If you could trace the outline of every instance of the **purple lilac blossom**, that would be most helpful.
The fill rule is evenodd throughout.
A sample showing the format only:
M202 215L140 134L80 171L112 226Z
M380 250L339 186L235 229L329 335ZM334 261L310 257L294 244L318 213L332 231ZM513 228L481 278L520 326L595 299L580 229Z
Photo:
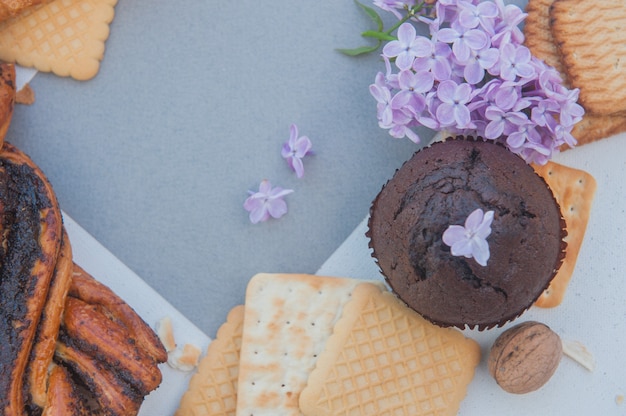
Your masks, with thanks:
M445 129L448 134L476 135L502 143L530 163L546 164L562 145L574 146L576 141L571 134L572 127L582 118L585 110L577 103L579 90L564 87L559 72L533 56L523 44L524 38L520 26L526 15L520 8L502 1L456 0L439 0L434 7L435 14L409 19L398 27L398 40L389 42L382 50L387 72L378 74L369 90L377 102L377 115L380 127L388 130L391 136L397 138L406 137L417 143L421 140L414 128L421 126L437 130ZM406 11L405 2L386 0L377 0L373 3L382 8ZM415 28L425 23L429 36L420 35Z
M254 224L268 220L270 217L279 218L287 213L287 205L283 198L294 191L290 189L284 189L280 187L272 187L271 183L266 178L260 183L258 192L248 191L249 195L243 205L244 209L249 212L249 219Z
M452 256L463 256L467 258L474 258L478 264L485 267L490 256L489 244L486 240L491 232L491 226L494 216L494 211L487 211L485 214L482 209L476 209L466 219L464 226L458 225L450 225L444 232L442 236L443 242L450 247Z
M383 49L384 56L391 56L395 57L395 62L397 67L402 70L411 68L413 62L416 57L425 57L431 54L431 42L423 37L417 37L415 27L410 24L404 24L399 27L397 32L398 40L391 41L386 44Z
M281 150L281 154L291 168L296 174L299 179L304 176L304 168L302 158L311 153L312 145L310 139L306 136L298 136L298 128L294 123L290 127L290 137L287 142L284 143Z

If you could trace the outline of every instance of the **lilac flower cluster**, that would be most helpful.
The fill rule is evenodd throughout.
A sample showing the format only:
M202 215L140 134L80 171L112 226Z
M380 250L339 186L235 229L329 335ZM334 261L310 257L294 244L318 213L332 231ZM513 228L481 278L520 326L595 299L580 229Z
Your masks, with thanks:
M392 137L409 139L417 143L421 140L413 128L421 126L454 134L471 134L504 143L511 151L521 156L529 163L545 164L562 145L574 146L576 141L571 134L572 126L581 119L585 110L577 103L579 90L564 87L559 73L553 68L531 55L529 49L523 46L524 36L518 25L527 17L518 6L504 4L502 0L489 1L469 0L437 0L434 17L419 16L400 25L397 31L397 39L385 44L382 53L386 66L386 73L379 72L370 88L370 92L377 102L377 114L380 127L388 130ZM408 10L414 2L407 1L375 0L375 5ZM414 24L427 24L429 36L418 35Z

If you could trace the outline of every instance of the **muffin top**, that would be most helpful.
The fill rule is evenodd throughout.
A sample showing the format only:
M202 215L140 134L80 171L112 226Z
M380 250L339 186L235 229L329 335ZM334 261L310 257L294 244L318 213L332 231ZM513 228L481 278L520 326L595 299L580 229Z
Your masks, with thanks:
M438 325L485 329L504 324L524 312L548 286L562 262L565 246L563 241L565 224L558 205L544 180L523 160L497 143L467 138L458 138L436 143L419 151L399 169L374 200L370 212L368 235L372 254L393 291L414 310ZM493 213L491 232L486 239L490 255L484 267L472 257L453 255L450 248L441 238L450 225L463 225L470 214L478 209Z

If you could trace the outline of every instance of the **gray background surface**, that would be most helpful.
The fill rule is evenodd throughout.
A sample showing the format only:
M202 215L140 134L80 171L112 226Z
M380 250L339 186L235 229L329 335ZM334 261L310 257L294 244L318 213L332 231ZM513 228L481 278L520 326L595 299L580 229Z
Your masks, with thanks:
M367 214L371 200L396 170L418 147L407 140L395 140L377 126L375 102L367 90L377 72L385 69L377 54L355 59L341 55L334 48L363 45L360 32L372 27L369 18L351 1L273 1L269 3L196 0L173 2L162 0L119 0L99 75L86 83L39 72L31 84L37 96L33 106L17 106L7 140L26 151L50 178L64 211L211 337L231 307L243 301L245 288L250 277L258 272L315 272ZM296 191L287 197L290 212L281 219L252 226L242 206L249 189L255 190L262 178ZM301 134L311 137L316 154L305 160L305 178L297 179L279 154L282 143L288 139L290 123L298 124Z

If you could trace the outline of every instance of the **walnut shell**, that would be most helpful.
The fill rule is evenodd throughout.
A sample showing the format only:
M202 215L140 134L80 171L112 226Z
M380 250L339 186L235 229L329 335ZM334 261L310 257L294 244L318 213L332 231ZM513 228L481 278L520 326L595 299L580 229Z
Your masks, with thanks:
M488 368L490 373L495 379L499 386L509 393L522 394L534 391L540 388L549 380L556 370L562 357L562 344L559 336L546 325L538 322L528 321L517 325L503 332L496 340L491 349L488 360Z

